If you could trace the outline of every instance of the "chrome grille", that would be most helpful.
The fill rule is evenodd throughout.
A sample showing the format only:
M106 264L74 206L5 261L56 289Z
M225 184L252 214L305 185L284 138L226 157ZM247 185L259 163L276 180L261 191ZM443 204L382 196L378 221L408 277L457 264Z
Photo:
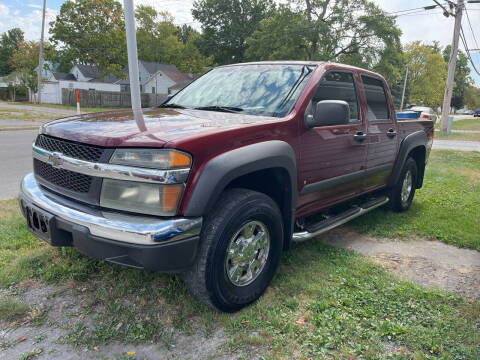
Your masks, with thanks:
M93 177L77 173L62 169L57 169L50 165L34 158L34 170L35 174L43 179L48 182L60 187L79 193L87 193L90 191L90 187L92 183Z
M59 152L67 156L78 159L94 162L98 162L103 154L104 149L90 145L80 144L59 139L50 137L45 135L39 135L36 140L35 145L46 150L57 152Z

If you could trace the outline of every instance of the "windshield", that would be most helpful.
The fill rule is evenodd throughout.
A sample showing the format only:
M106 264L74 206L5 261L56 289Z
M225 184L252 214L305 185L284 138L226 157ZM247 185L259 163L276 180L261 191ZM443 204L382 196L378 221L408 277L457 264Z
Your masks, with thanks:
M260 64L262 65L240 65L217 68L209 72L181 91L168 101L164 106L175 106L189 108L201 108L201 110L207 110L237 112L254 115L281 117L289 113L298 98L311 75L313 68L302 65Z

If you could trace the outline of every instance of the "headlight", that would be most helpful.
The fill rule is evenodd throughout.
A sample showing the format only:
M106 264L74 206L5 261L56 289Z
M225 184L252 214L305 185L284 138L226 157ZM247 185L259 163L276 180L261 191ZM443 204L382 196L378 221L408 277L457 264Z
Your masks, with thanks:
M104 178L103 181L100 199L100 206L107 208L152 215L163 216L170 216L175 215L183 192L184 187L184 183L177 183L179 180L173 175L166 174L165 177L168 183L149 183L133 181ZM141 168L146 168L164 170L168 173L191 167L192 160L190 155L176 150L160 149L116 149L110 160L110 163L120 165Z
M168 216L175 215L180 198L183 191L184 184L163 185L147 183L108 179L104 179L101 192L100 206L108 208L139 213L160 216Z
M140 167L159 169L167 169L191 167L191 158L188 154L181 152L172 150L160 149L116 149L110 161L110 163L121 165L126 165Z

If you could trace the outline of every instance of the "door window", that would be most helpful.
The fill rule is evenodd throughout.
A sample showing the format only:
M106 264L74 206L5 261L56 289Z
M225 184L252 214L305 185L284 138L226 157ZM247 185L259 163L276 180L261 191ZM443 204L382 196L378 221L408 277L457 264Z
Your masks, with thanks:
M315 109L315 105L320 101L325 100L340 100L345 101L348 103L350 110L350 123L356 123L360 122L359 109L355 84L353 74L349 72L339 71L330 71L320 81L312 98L313 109Z
M367 102L368 116L369 122L390 121L389 107L386 94L385 89L381 80L368 76L363 75L361 76L365 92Z

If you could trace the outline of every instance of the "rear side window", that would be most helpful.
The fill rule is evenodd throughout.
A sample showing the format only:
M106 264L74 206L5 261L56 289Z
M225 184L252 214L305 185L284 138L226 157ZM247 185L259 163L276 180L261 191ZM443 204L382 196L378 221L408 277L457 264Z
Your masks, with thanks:
M360 121L359 113L359 109L355 84L353 74L349 72L331 71L326 74L320 81L312 98L312 102L315 108L316 103L323 100L342 100L348 103L350 110L350 123L355 123Z
M367 100L368 116L369 122L382 121L389 121L390 119L389 108L385 89L383 85L383 82L378 79L368 76L362 75L361 77L365 91L366 99Z

